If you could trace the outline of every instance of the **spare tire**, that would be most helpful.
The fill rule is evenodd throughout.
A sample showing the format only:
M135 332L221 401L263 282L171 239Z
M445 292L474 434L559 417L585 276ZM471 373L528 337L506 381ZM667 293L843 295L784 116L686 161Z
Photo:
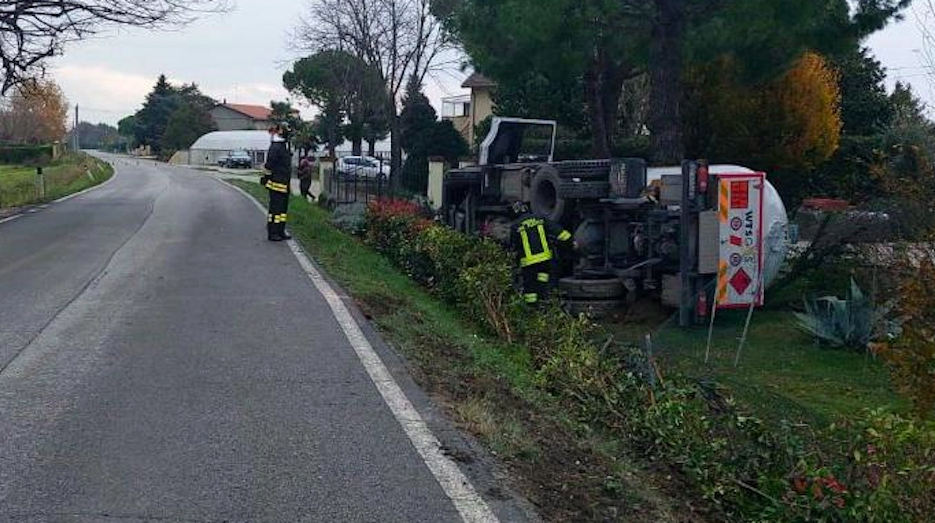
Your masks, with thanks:
M621 298L626 294L626 290L621 280L617 278L601 279L562 278L559 282L559 287L563 296L572 300L612 300Z
M554 167L544 165L537 170L530 184L530 204L532 212L556 222L561 221L565 212L565 201L560 194L562 183L558 173Z

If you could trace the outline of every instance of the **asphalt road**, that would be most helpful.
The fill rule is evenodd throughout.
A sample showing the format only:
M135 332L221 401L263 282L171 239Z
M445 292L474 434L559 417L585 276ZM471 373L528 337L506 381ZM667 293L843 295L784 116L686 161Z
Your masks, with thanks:
M321 294L315 289L287 245L265 242L264 218L247 198L201 172L119 159L119 175L107 186L0 226L0 521L58 522L127 521L307 521L438 522L462 520L452 502L423 461L371 381Z

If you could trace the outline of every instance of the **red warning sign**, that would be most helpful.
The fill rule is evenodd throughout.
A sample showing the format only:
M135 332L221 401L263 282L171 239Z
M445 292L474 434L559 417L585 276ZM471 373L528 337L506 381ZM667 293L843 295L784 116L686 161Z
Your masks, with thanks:
M730 181L730 209L747 209L749 206L749 181Z

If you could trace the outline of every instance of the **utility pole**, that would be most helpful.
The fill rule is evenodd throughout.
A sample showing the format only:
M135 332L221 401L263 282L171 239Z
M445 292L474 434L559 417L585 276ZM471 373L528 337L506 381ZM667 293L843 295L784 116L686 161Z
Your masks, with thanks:
M75 109L74 137L74 144L75 152L78 152L80 149L79 126L79 106L80 105L76 104Z

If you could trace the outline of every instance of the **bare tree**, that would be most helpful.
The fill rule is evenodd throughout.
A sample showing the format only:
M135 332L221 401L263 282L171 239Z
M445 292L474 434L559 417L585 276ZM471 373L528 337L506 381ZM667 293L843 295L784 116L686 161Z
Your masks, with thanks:
M923 44L920 51L931 90L935 95L935 0L919 0L915 5L914 9L916 14L917 22L918 27L923 39Z
M223 10L227 9L226 0L20 0L12 1L2 0L0 6L0 94L4 94L13 86L43 75L45 71L45 60L61 53L67 43L93 36L108 26L133 26L149 28L156 28L188 23L198 14Z
M433 68L439 66L440 56L452 46L439 21L432 15L432 0L310 0L308 16L304 18L296 32L298 49L314 53L330 50L341 50L352 54L379 72L386 89L387 112L390 116L392 165L391 183L394 189L399 187L402 158L400 140L399 110L402 92L411 77L421 83Z

